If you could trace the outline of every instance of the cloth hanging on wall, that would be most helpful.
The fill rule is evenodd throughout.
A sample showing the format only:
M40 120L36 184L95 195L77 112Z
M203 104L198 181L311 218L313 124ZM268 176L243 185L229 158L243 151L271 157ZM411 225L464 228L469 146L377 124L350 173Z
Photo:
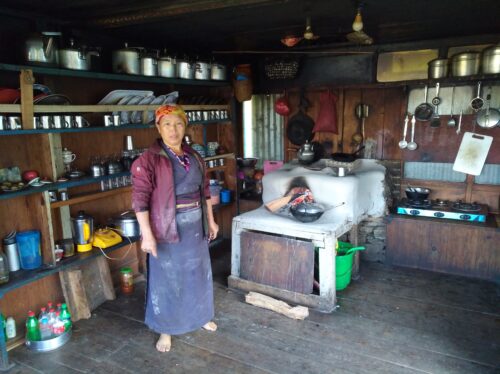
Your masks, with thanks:
M320 107L318 117L313 128L313 132L328 132L338 134L337 117L337 110L336 105L338 97L329 90L328 91L322 92L320 96Z

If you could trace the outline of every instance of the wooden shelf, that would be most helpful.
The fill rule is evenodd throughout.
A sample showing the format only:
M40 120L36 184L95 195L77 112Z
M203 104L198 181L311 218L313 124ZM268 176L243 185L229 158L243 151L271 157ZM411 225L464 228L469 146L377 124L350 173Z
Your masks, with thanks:
M235 154L233 153L225 153L227 154L223 154L214 156L204 157L203 159L206 161L223 158L234 158L235 156Z
M24 196L39 193L50 190L55 190L64 189L98 183L104 180L125 176L129 176L131 172L124 172L98 177L85 177L72 180L69 180L65 182L58 182L47 184L43 186L39 187L29 187L18 191L10 192L6 192L0 193L0 200L15 198L20 196Z
M86 71L63 69L48 67L0 63L0 70L11 71L32 70L34 74L39 74L56 76L71 77L90 79L115 80L134 82L140 82L160 84L185 85L198 86L210 86L219 87L229 85L229 81L203 80L195 80L171 78L167 78L156 76L151 76L133 75L109 73L105 73L90 71Z
M89 201L101 199L106 197L122 193L129 192L133 189L130 185L125 187L117 188L109 190L103 191L99 191L74 197L70 199L62 201L58 201L51 204L51 208L58 208L63 206L67 206L81 203Z
M47 266L43 266L40 268L32 270L21 270L9 273L10 278L9 282L0 286L0 299L7 293L13 290L21 287L50 275L69 268L80 265L95 257L103 255L99 248L94 248L90 251L82 253L77 252L74 256L63 259L54 266L53 267ZM129 240L124 239L123 242L103 250L106 254L130 244ZM139 238L130 238L131 242L133 243L139 240Z

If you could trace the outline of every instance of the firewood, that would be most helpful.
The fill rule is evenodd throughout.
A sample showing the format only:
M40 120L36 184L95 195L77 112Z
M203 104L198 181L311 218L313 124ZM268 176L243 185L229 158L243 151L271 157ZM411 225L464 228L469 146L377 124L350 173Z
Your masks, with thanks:
M298 306L292 307L284 302L262 294L254 292L249 292L245 297L245 301L250 304L256 306L270 310L284 315L290 318L302 320L309 316L308 308L303 306Z

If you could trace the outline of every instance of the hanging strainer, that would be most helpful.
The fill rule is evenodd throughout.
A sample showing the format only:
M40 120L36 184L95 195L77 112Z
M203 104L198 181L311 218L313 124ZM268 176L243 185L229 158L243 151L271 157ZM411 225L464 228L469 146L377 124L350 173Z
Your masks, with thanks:
M476 112L477 112L482 109L483 105L484 105L484 101L481 97L480 95L481 87L481 82L478 82L477 87L477 96L471 100L470 105L472 109Z

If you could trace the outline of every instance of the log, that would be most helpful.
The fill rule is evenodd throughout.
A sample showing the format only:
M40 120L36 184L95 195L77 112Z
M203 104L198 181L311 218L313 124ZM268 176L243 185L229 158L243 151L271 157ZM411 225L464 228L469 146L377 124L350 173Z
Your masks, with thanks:
M250 304L256 306L276 312L284 315L290 318L302 320L309 316L308 308L303 306L299 306L293 307L284 302L262 294L254 292L249 292L245 297L245 301Z

